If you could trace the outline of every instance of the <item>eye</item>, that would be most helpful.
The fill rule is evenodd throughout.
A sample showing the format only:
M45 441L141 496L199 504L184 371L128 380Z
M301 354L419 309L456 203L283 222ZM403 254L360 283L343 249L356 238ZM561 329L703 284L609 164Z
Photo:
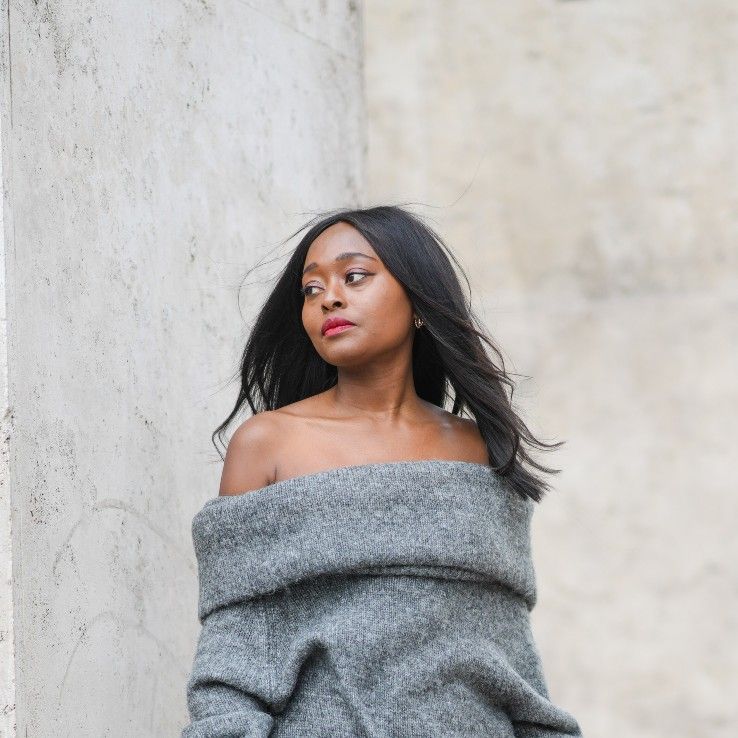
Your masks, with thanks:
M317 285L307 285L300 289L300 293L306 297L315 294L309 291L315 287L317 290ZM346 279L352 276L357 275L363 278L364 277L370 276L370 274L365 272L357 271L352 271L346 274ZM360 279L358 280L350 281L349 284L353 284L359 281L363 281Z
M353 275L358 275L362 277L370 276L368 274L363 272L357 271L352 271L347 274L347 278Z

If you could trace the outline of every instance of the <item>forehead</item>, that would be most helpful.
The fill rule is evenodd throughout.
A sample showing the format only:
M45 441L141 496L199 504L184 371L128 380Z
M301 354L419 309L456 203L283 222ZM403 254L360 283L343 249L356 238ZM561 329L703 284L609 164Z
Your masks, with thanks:
M341 252L352 251L359 251L377 257L376 253L363 235L350 224L343 222L339 222L334 224L321 233L311 244L305 256L305 264L314 261L320 261L333 258Z

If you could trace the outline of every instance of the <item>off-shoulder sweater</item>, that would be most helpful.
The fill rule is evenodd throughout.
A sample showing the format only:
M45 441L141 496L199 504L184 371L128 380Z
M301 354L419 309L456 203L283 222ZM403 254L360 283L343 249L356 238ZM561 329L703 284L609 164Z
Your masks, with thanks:
M481 736L535 738L582 735L575 717L551 701L528 617L536 601L535 575L531 558L530 521L535 502L520 496L489 466L466 461L424 460L372 463L331 469L279 481L254 491L209 499L193 518L192 533L199 574L198 618L201 626L186 692L190 721L181 738L294 737L445 738Z

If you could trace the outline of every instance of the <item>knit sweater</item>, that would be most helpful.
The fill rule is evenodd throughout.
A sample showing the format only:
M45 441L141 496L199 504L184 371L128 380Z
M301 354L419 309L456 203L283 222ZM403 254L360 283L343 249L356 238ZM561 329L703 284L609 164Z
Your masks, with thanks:
M335 468L275 482L256 491L209 499L193 518L192 533L199 573L198 617L201 626L186 692L190 720L180 738L309 738L364 737L372 738L441 737L549 738L582 735L576 718L550 700L528 616L537 599L530 541L531 499L521 497L489 466L466 461L426 460L371 463Z

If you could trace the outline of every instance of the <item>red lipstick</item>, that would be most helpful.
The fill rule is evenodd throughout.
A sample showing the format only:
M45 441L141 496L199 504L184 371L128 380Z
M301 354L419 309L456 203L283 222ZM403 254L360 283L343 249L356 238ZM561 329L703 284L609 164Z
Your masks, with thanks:
M326 336L335 335L343 332L356 325L344 318L336 317L329 317L324 322L321 328L321 333Z

